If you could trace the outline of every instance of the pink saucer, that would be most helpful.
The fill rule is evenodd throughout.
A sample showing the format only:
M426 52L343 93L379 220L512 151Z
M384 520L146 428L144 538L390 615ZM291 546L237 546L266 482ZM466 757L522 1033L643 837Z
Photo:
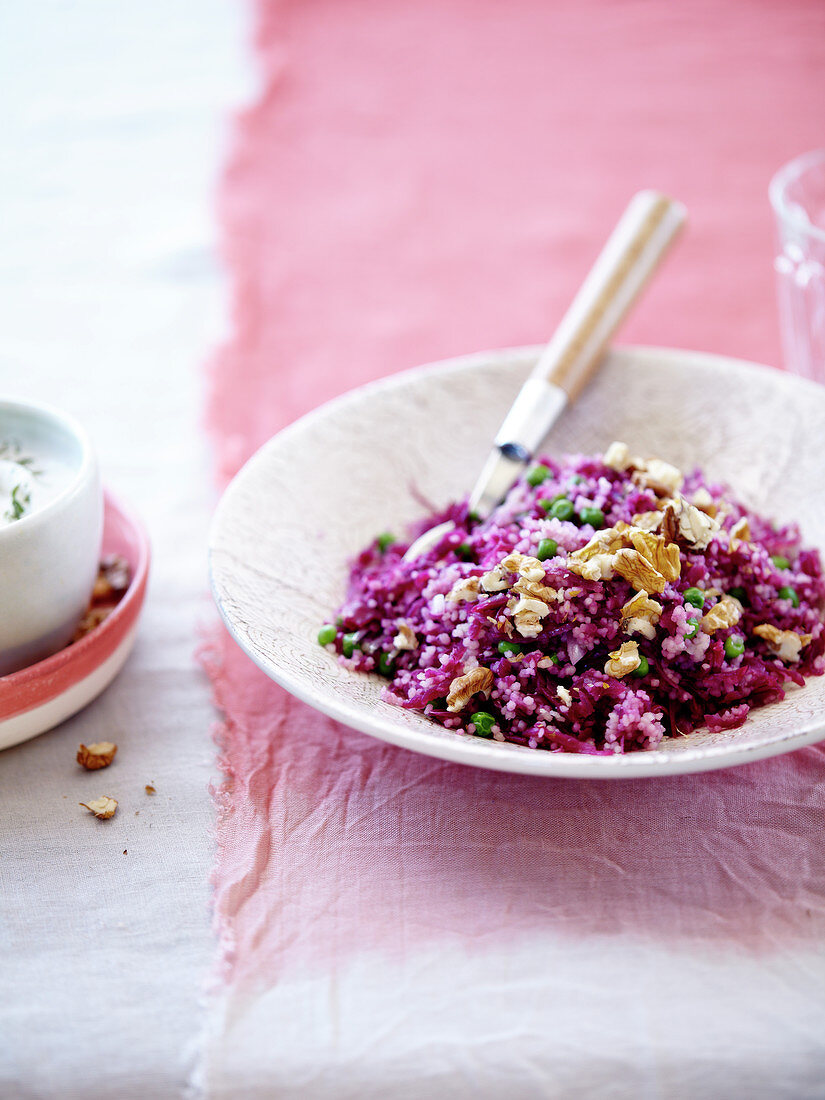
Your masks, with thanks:
M13 674L0 678L0 749L6 748L45 732L76 713L102 692L120 671L135 641L138 617L145 597L150 557L148 537L140 522L107 492L104 496L104 523L102 555L119 554L127 560L131 568L132 579L128 589L111 614L97 627L80 640L48 658Z

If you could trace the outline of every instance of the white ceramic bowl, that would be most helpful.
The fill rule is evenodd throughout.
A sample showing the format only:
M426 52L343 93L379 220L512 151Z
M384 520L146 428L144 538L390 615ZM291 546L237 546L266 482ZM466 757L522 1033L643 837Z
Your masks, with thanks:
M744 727L669 739L658 750L611 756L550 753L450 732L416 713L383 702L379 677L348 672L317 641L318 626L334 614L345 593L349 560L381 530L399 531L423 514L422 496L440 507L468 492L487 454L494 433L536 357L538 348L479 354L398 375L346 395L313 412L272 439L248 463L225 492L212 525L210 559L213 590L222 615L237 641L265 672L307 703L351 726L395 744L449 760L511 772L572 777L615 778L694 772L749 762L825 738L825 676L810 678L802 689L790 687L785 701L753 710ZM645 348L616 349L578 403L559 420L546 444L548 452L597 452L616 439L626 440L637 453L660 456L687 470L698 464L712 478L727 482L747 504L782 521L799 519L805 542L825 550L825 465L821 458L825 424L825 389L767 368L695 352Z
M102 496L97 461L87 434L72 418L46 406L27 402L4 400L0 404L0 511L4 516L0 531L0 675L10 674L58 651L70 640L89 601L99 563L103 519ZM18 478L18 469L3 454L31 458L40 475L19 471L19 481L30 489L32 504L17 520L7 521L6 514L10 509L10 487Z

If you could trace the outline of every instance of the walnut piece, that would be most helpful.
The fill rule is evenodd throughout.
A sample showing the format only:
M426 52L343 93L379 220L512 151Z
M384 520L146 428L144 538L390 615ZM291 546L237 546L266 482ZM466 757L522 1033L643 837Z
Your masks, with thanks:
M633 525L645 531L652 532L658 531L662 523L664 516L663 511L647 511L633 515Z
M683 476L677 467L658 458L653 458L639 463L632 475L632 480L641 487L650 489L659 496L666 497L674 497L682 487L684 480Z
M93 600L105 600L115 596L121 596L128 588L131 577L131 569L126 559L122 555L112 554L103 558L100 564L92 595Z
M77 763L88 770L96 770L104 768L111 764L117 751L117 744L109 742L100 742L87 746L81 743L76 756Z
M478 599L481 591L480 578L476 576L470 576L458 580L452 587L446 598L448 602L458 603L463 602L473 602Z
M712 634L716 631L735 625L741 617L743 609L740 601L726 593L720 600L703 615L701 622L702 631L707 634Z
M691 499L691 503L712 518L716 517L718 510L717 506L708 490L702 487L695 491Z
M524 638L536 638L542 629L542 619L548 615L550 608L543 600L524 595L520 595L512 610L513 621L517 632Z
M812 634L801 635L791 630L781 630L771 624L764 623L754 627L753 633L767 641L768 645L783 662L794 663L798 661L800 657L801 649L808 645L812 639Z
M680 496L668 503L664 510L661 532L668 541L675 542L692 549L705 550L720 527L716 520Z
M415 650L418 646L418 639L413 629L406 620L401 619L396 622L397 632L393 640L394 647L399 650Z
M611 580L614 575L614 556L610 553L600 553L586 560L574 560L571 555L567 561L567 568L572 572L588 580Z
M108 796L104 796L88 803L78 804L90 811L96 818L105 820L113 817L117 809L118 803L116 800Z
M494 679L492 671L482 667L478 667L463 675L457 677L451 682L447 699L447 710L456 713L462 710L476 693L483 693L487 698L493 685Z
M490 594L504 590L509 587L509 582L506 576L506 572L499 564L492 569L482 575L480 579L480 584L481 588L485 593Z
M729 534L731 549L735 549L739 542L750 542L751 536L748 517L743 517L731 527Z
M638 529L630 528L629 535L632 546L669 582L675 581L681 575L681 563L678 546L661 535L657 535Z
M613 441L604 453L603 457L603 461L605 465L619 472L627 470L633 463L628 446L624 443L620 441Z
M557 591L553 588L535 581L520 578L512 587L512 591L523 596L542 601L548 604L557 600Z
M633 588L647 592L662 593L667 583L664 576L652 565L648 559L635 548L623 548L616 553L613 559L613 567L616 572L630 583Z
M659 620L663 611L663 606L656 601L650 599L648 593L644 591L640 591L624 604L621 610L621 618L625 631L629 634L639 633L650 640L654 640L656 633L655 627Z
M576 563L590 560L598 555L611 553L620 548L627 545L627 533L630 529L629 525L620 520L615 526L597 531L584 546L568 555L567 561Z
M517 572L520 577L533 581L542 581L545 576L545 569L541 562L534 557L522 554L514 551L503 559L500 563L500 568L510 573Z
M604 670L607 675L616 678L621 678L635 671L640 666L641 660L638 649L638 644L634 641L625 641L617 651L612 651L609 655L610 659L605 663Z
M90 606L86 611L77 627L72 642L76 642L95 629L114 611L114 606Z
M156 789L153 785L147 784L145 786L145 791L147 795L153 795L156 793Z

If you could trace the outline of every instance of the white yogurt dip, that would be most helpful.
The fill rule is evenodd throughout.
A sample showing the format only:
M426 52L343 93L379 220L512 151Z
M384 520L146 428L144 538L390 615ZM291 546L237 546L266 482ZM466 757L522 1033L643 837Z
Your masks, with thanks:
M47 506L67 489L75 476L70 464L59 456L40 449L39 453L27 450L16 441L12 442L0 438L0 527L15 523Z

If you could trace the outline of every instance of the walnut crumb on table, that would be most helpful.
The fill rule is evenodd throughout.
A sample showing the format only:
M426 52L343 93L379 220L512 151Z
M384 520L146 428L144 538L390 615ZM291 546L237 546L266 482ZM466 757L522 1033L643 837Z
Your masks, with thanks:
M152 785L149 784L145 785L145 793L149 795L154 795L156 792L156 788Z
M80 803L78 804L90 811L96 818L104 820L113 817L117 809L118 803L116 800L108 796L103 796L95 800L92 800L88 803Z
M104 768L111 764L117 751L117 744L105 741L87 746L81 743L76 756L77 763L88 770L96 770Z

